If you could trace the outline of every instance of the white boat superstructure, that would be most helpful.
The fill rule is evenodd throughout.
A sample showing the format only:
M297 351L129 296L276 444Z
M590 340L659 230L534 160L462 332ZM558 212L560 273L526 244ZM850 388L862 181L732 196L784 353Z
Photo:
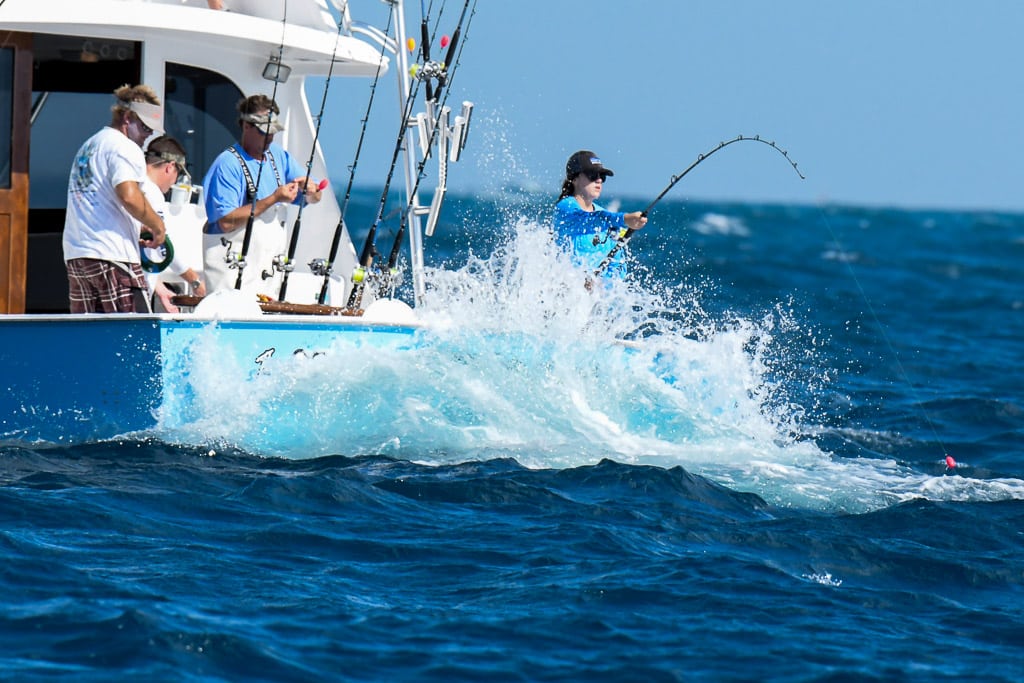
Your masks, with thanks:
M0 129L10 127L11 137L0 140L0 315L0 438L68 440L103 438L152 425L159 407L173 405L188 391L189 339L211 325L218 327L226 354L248 369L236 380L243 384L274 350L313 352L339 343L406 345L422 324L408 304L378 297L370 286L357 311L346 304L364 270L333 190L302 209L301 232L290 270L286 301L257 301L244 292L197 313L138 315L68 315L67 280L63 262L62 241L69 167L79 145L109 121L113 90L125 84L145 83L155 89L164 106L164 128L185 145L192 184L173 188L165 208L167 228L177 254L198 272L203 268L202 231L206 216L199 184L215 157L238 139L237 102L251 94L274 94L285 129L275 140L304 164L312 157L311 178L332 178L352 160L326 160L318 141L319 87L313 104L307 100L307 78L376 78L397 83L399 107L407 122L398 133L401 151L392 188L404 187L409 262L416 305L424 290L422 232L432 232L445 190L446 163L457 160L465 140L471 103L450 124L448 108L427 104L425 113L413 114L414 85L438 65L410 68L401 0L384 0L392 17L388 34L353 17L352 9L364 9L375 0L224 0L227 12L203 0L0 0ZM416 194L424 160L433 153L439 166L434 200L421 207ZM322 300L323 271L317 269L340 226L341 244L328 274L327 300ZM384 97L374 116L397 123L393 97ZM299 210L293 204L276 213L290 231ZM247 263L246 268L274 271L271 263ZM260 308L286 312L260 317ZM288 315L306 306L310 315ZM351 103L361 114L368 102ZM245 299L236 316L232 305Z
M324 179L332 175L317 141L318 97L312 105L306 98L308 77L373 78L397 63L400 104L410 91L407 52L395 48L405 42L402 1L390 2L396 29L390 37L353 19L349 3L343 0L229 0L229 12L210 9L206 0L2 0L0 18L13 83L8 95L14 108L11 153L30 148L28 197L0 194L0 215L10 215L15 238L2 260L13 265L7 275L8 301L0 301L0 312L57 312L66 310L66 293L61 286L61 239L68 167L78 145L108 120L112 90L123 83L145 83L155 89L165 106L165 128L185 145L191 176L198 185L215 156L237 139L236 103L248 94L274 94L286 129L276 140L304 164L312 156L311 177ZM324 201L303 207L301 231L287 290L289 301L306 304L316 302L324 278L311 272L310 262L323 258L342 214L334 192L326 192ZM168 230L180 258L187 259L196 271L202 266L201 232L206 216L198 189L188 201L178 192L168 208ZM330 276L329 303L342 307L350 289L359 254L346 231ZM409 189L415 186L417 144L410 128L401 171L395 174ZM413 270L422 264L419 218L427 209L409 210ZM288 205L278 217L293 225L299 208ZM24 301L18 301L18 275L25 279ZM271 264L247 264L252 268L273 271ZM336 160L334 170L349 161Z

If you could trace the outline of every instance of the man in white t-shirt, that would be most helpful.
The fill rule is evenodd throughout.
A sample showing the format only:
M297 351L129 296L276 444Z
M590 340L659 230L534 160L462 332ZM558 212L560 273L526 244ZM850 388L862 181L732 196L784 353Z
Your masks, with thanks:
M164 223L142 192L139 185L146 180L146 165L141 144L155 132L162 133L162 110L158 99L150 86L121 86L114 93L117 100L112 110L112 122L87 140L78 151L70 172L63 242L64 257L68 274L70 311L74 313L149 312L146 281L141 269L139 243L152 248L162 245L165 237ZM140 240L140 222L152 234L150 239Z

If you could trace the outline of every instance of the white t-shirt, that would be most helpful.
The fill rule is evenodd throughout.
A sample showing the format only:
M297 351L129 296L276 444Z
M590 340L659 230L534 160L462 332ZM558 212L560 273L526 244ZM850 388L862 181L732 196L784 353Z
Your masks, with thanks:
M145 159L142 149L120 131L106 126L87 140L79 150L73 163L69 179L67 209L63 240L64 259L86 258L133 263L140 263L138 224L123 207L114 188L123 182L130 181L141 183L147 179Z

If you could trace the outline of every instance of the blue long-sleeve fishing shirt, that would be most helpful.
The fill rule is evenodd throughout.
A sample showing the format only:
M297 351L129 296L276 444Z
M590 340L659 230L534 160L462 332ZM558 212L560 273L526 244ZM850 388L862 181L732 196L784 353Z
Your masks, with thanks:
M613 235L608 234L609 229L624 230L626 226L624 213L608 211L594 203L594 211L585 211L573 195L562 199L556 204L553 219L553 227L557 242L564 248L571 249L576 262L593 272L617 243ZM620 249L602 274L607 277L624 278L626 274L625 249Z

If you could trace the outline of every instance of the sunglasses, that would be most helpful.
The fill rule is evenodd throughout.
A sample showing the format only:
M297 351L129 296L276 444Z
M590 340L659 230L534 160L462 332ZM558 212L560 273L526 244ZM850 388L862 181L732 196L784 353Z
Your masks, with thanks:
M157 162L164 162L165 167L172 165L179 176L187 174L187 170L183 164L176 160L168 159L162 154L147 152L146 155L146 161L147 165Z
M603 173L599 171L594 171L593 170L584 172L584 175L592 182L599 180L603 182L607 179L607 174Z
M254 129L264 137L275 134L273 133L269 133L265 132L261 129L254 123L246 121L245 123L250 127Z
M153 134L154 130L145 123L142 120L136 113L132 118L137 124L142 132L148 136Z

